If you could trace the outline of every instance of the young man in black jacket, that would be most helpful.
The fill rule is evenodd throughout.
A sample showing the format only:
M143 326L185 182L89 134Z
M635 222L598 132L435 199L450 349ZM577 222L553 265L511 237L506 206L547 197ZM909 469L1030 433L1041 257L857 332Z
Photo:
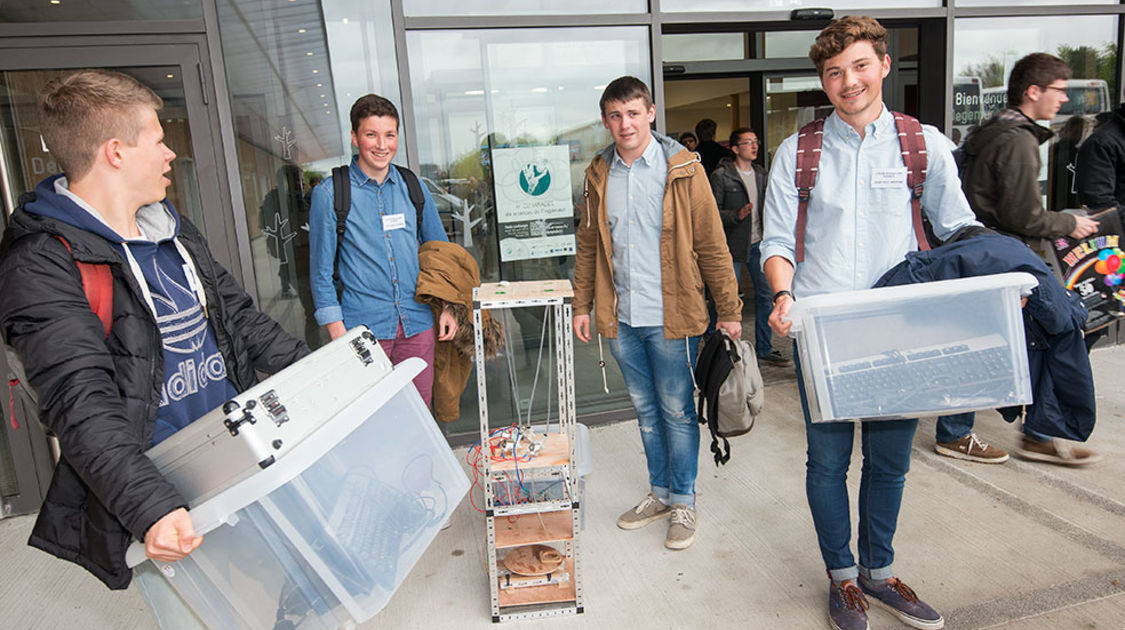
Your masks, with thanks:
M250 297L210 254L203 236L166 201L167 173L175 154L165 146L157 112L163 103L155 93L127 75L98 70L78 72L52 81L45 88L38 106L44 142L64 172L38 184L34 197L13 214L0 245L0 332L22 359L30 386L38 393L40 419L59 439L61 456L28 544L83 566L113 589L127 588L132 574L125 564L125 551L133 537L144 541L148 557L168 562L181 559L201 544L181 496L143 452L256 382L255 370L275 373L309 352L307 347L254 307ZM85 293L78 263L107 267L112 273L112 314L104 325Z
M1081 146L1078 153L1075 178L1078 202L1095 211L1117 206L1120 213L1125 217L1125 102L1108 114Z

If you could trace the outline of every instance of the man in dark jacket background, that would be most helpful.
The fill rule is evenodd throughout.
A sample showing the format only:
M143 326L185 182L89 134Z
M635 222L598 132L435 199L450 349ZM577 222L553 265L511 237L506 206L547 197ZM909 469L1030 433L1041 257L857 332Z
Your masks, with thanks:
M1031 242L1068 235L1074 238L1083 238L1097 232L1098 223L1088 218L1060 212L1049 212L1043 206L1038 177L1041 164L1038 146L1054 135L1049 129L1037 124L1038 120L1051 120L1068 99L1064 89L1072 71L1064 61L1046 53L1033 53L1022 58L1013 66L1008 83L1008 108L997 113L967 139L964 148L969 163L962 184L967 199L977 217L984 225ZM984 463L1001 463L1009 459L1006 452L985 442L972 432L975 413L939 417L937 422L935 452L949 457ZM1068 465L1082 465L1097 461L1097 456L1091 449L1070 444L1025 428L1018 452L1025 459Z
M275 373L309 352L307 347L254 307L250 297L212 256L202 235L166 201L167 174L175 154L165 146L157 113L163 101L148 88L125 74L91 69L55 79L46 86L39 102L39 118L45 144L65 173L44 180L12 216L0 247L0 332L21 358L30 385L38 395L40 420L59 438L61 456L28 544L84 567L113 589L127 588L133 573L125 566L125 551L133 536L144 541L147 556L170 563L184 557L200 544L184 499L144 454L148 449L256 382L255 370ZM108 267L112 275L112 315L104 325L88 300L77 263Z
M717 123L708 117L699 121L695 127L695 133L698 139L698 145L694 149L699 155L705 171L709 176L715 170L721 159L733 157L732 151L724 147L714 140L717 132Z
M1125 207L1125 103L1123 103L1103 121L1079 148L1075 178L1078 202L1093 210L1100 210L1117 206L1120 213Z
M772 292L761 270L759 248L763 230L762 211L764 206L767 173L763 167L756 163L759 147L757 134L751 128L739 127L730 134L730 146L734 152L734 159L723 159L709 178L712 190L722 221L733 263L736 279L740 276L742 267L747 267L754 284L755 306L755 351L759 359L778 365L787 365L788 361L779 352L772 350L771 333L768 320L772 307ZM713 310L713 303L708 305Z

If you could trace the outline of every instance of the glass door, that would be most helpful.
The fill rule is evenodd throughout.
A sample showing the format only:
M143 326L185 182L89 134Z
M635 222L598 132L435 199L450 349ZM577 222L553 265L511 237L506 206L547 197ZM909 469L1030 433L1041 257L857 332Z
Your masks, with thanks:
M112 46L71 46L67 42L30 48L4 48L0 54L0 193L4 210L0 235L20 196L60 169L43 142L37 112L38 93L47 82L74 69L95 67L116 70L132 76L153 89L165 102L160 114L167 145L177 154L169 178L168 200L179 211L222 247L233 243L224 213L216 157L217 144L212 140L210 118L201 77L199 48L194 43L121 45L118 37ZM36 407L14 375L7 356L0 352L0 368L9 381L9 405L5 405L0 432L0 517L36 511L45 493L54 463L48 443L36 416Z

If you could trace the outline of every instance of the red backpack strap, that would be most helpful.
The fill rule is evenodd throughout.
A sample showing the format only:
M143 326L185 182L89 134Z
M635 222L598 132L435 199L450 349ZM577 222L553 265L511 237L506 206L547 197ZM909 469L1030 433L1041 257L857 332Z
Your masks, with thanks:
M73 259L80 273L84 291L91 309L100 319L104 329L106 338L108 338L112 324L113 302L112 272L108 264L94 264ZM56 235L57 239L64 244L73 257L73 253L68 242L64 237Z
M916 118L896 112L892 112L899 140L903 162L907 169L907 184L911 191L912 222L919 250L925 251L930 249L924 230L921 208L921 200L928 167L928 159L925 140L921 124Z
M795 262L803 262L805 249L804 245L808 204L812 190L815 185L823 140L824 118L813 121L802 127L798 133L797 156L795 183L798 194L798 209L795 233Z

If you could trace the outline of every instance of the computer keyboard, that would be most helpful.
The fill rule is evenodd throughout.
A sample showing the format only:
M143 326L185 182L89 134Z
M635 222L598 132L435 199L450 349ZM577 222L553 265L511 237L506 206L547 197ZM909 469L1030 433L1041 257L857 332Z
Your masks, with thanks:
M1012 380L1013 368L1010 348L1000 335L987 335L962 342L898 351L891 351L833 366L826 373L832 408L836 418L841 419L941 411L977 406L983 401L994 401L998 395L1014 397L1014 393L999 389Z
M329 528L345 551L342 555L351 569L342 573L353 583L344 585L354 594L369 594L376 585L388 590L393 589L401 550L428 521L428 510L410 494L392 487L367 472L352 472L345 476L328 519Z

